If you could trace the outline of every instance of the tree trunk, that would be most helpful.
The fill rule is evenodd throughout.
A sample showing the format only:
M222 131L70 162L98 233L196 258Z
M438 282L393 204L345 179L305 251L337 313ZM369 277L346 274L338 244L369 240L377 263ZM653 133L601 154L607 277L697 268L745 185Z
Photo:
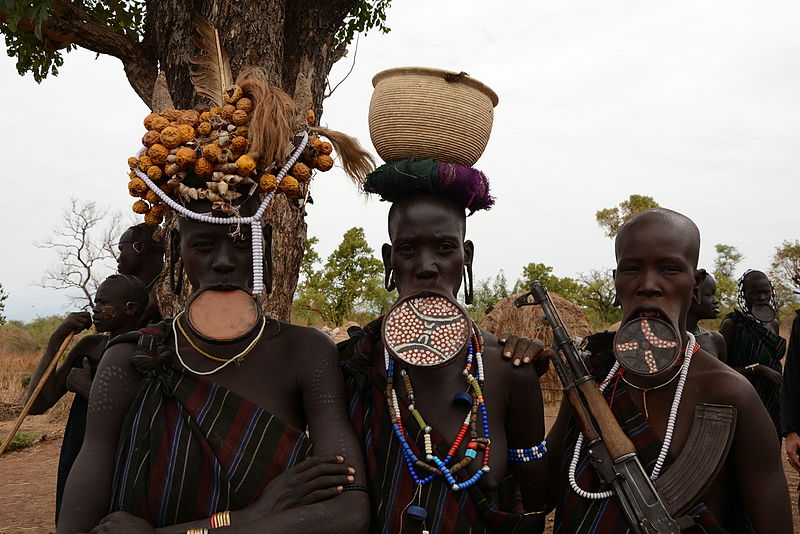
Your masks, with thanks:
M148 1L143 46L146 53L165 73L175 108L188 109L200 102L190 81L188 58L198 53L193 44L193 14L197 11L216 27L230 61L234 77L247 66L260 66L266 71L269 83L280 87L296 100L298 110L297 123L298 129L305 124L305 111L313 109L320 120L325 81L335 59L342 55L333 49L334 35L356 0L328 0L321 2L302 0L261 0L257 2L234 2L226 0L151 0ZM307 228L304 218L304 208L278 195L267 211L266 218L273 226L273 291L265 300L264 311L282 320L290 320L291 304L298 278ZM158 292L161 312L170 317L184 306L186 294L174 296L169 287L169 262L165 262L165 270ZM169 217L165 225L174 225L174 218ZM135 87L138 80L130 80Z

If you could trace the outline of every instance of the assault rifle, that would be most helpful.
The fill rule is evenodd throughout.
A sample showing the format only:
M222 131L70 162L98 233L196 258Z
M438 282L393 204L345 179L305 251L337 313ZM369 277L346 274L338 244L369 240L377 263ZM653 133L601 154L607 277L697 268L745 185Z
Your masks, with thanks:
M670 515L640 462L633 444L621 428L579 353L573 340L566 328L545 287L535 281L531 291L515 299L515 306L540 305L553 331L554 366L563 387L563 391L585 440L590 461L602 482L610 487L619 504L633 534L679 534L681 530L678 524Z

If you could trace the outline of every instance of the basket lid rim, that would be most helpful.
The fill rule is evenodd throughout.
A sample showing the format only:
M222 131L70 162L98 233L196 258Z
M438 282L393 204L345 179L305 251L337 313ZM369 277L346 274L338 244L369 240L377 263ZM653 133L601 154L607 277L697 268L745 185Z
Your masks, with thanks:
M428 67L412 66L396 67L381 71L374 75L372 79L372 84L375 88L380 80L399 74L414 74L440 77L446 74L458 75L461 72L444 69ZM488 96L494 108L499 104L499 98L495 91L477 79L465 73L465 74L458 83L464 83L478 90Z

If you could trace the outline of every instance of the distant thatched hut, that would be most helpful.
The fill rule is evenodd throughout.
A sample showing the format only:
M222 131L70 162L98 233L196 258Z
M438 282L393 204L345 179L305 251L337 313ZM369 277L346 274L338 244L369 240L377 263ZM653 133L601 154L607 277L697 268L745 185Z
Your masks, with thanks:
M513 302L521 293L508 297L498 302L491 311L479 323L480 327L498 336L506 332L541 340L546 347L552 343L552 331L549 325L541 323L544 315L540 306L527 306L520 308L515 307ZM584 337L590 335L593 331L583 311L576 305L556 294L550 293L553 302L570 334L575 337ZM560 401L561 395L561 386L555 371L552 367L540 380L545 402L550 403L556 403Z

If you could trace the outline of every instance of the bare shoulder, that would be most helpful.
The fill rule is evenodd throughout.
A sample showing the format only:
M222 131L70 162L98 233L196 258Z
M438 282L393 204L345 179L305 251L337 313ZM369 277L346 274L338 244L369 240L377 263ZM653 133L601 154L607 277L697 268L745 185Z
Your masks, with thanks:
M708 334L714 342L724 342L724 338L720 332L718 331L710 330L709 329Z
M131 358L136 348L136 343L118 343L108 348L100 361L93 384L92 393L96 391L104 398L130 394L130 389L139 383L141 376L131 363Z
M701 349L693 358L689 376L689 383L694 384L694 389L699 392L701 402L733 405L738 411L748 409L750 404L760 402L755 390L746 378L738 372L705 351Z
M304 361L318 361L330 359L337 360L337 351L336 346L331 337L320 329L295 325L288 323L280 322L281 333L284 337L285 342L292 352L300 359Z
M99 361L102 355L108 340L107 336L100 334L91 334L83 337L79 340L70 352L71 356L88 356L95 361Z
M80 338L73 349L74 350L87 350L92 349L98 346L104 347L106 342L108 341L108 336L101 334L90 334Z
M732 318L727 317L721 322L719 332L725 337L731 333L735 330L735 324Z

